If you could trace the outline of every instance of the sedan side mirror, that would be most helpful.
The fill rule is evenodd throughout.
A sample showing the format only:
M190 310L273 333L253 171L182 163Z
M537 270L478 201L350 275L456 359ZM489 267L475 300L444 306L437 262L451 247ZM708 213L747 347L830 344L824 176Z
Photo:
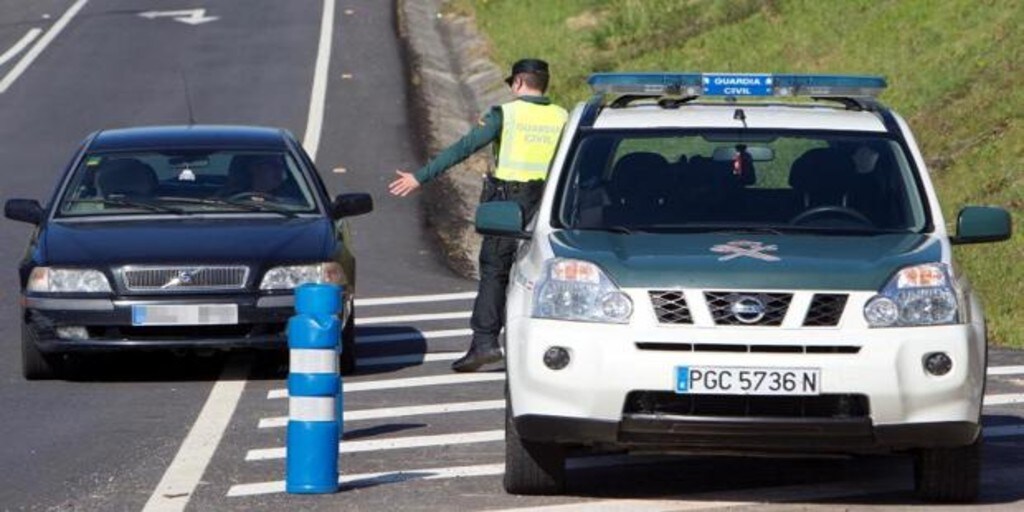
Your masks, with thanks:
M37 200L29 199L10 199L5 204L5 217L12 220L30 223L37 225L41 223L45 216L45 212Z
M331 206L331 214L334 219L338 219L366 214L373 210L373 203L372 198L369 194L361 193L351 193L349 194L341 194L336 197Z
M531 238L531 233L524 231L524 218L522 208L519 203L512 201L484 202L477 207L475 222L476 231L481 234L486 235L510 238L527 239Z
M1011 216L1006 210L996 207L974 206L967 206L960 211L957 222L956 236L951 238L951 244L964 244L993 242L1007 240L1011 235Z

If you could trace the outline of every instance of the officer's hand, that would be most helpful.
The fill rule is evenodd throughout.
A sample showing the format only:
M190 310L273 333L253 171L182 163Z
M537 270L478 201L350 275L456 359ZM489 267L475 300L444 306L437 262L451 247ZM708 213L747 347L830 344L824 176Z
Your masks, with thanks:
M396 172L399 177L397 178L389 184L389 192L393 195L404 197L421 186L419 182L412 173L404 172L400 170L396 170Z

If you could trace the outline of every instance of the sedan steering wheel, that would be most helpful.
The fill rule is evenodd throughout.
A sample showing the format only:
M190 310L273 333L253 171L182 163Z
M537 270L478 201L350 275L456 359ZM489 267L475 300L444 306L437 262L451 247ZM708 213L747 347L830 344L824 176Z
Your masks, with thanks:
M834 205L827 205L809 209L799 214L790 220L790 224L796 225L805 224L810 219L832 215L842 216L867 226L874 226L873 222L860 212L847 207Z

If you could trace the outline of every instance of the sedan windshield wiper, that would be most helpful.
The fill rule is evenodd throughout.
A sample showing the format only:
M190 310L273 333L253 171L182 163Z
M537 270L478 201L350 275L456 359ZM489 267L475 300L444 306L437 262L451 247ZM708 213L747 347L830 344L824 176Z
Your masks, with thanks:
M241 210L253 212L264 212L278 214L290 218L298 217L296 213L290 210L263 203L259 203L243 201L236 201L227 199L211 198L162 197L161 200L165 201L191 204L195 204L219 206L225 206Z
M163 205L145 201L134 200L122 198L79 198L70 200L69 203L78 203L101 204L108 206L143 209L156 212L167 213L171 213L181 215L186 215L191 213L179 208Z

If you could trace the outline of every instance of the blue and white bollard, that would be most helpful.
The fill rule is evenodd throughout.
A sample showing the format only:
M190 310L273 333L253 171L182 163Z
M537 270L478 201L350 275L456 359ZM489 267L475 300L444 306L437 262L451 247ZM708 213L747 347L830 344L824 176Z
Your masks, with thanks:
M287 431L286 492L300 494L314 494L331 493L338 491L338 443L341 431L340 402L342 387L338 366L341 328L338 314L341 310L341 289L338 285L320 284L306 284L297 288L295 294L296 315L289 320L288 329L290 366L288 379L289 417Z

